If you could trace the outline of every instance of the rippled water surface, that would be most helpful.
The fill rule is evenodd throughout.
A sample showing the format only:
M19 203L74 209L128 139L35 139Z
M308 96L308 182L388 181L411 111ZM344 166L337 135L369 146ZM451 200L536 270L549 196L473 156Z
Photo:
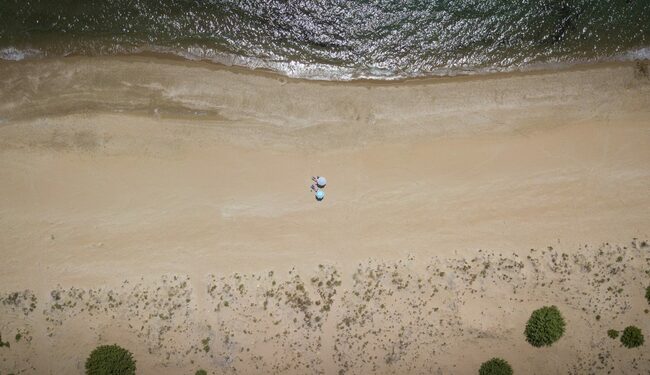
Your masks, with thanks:
M237 1L215 0L0 0L0 58L7 60L76 54L93 55L154 51L230 64L273 69L292 76L321 79L392 78L520 69L549 64L561 64L586 61L648 57L650 51L650 0L410 0L358 1L335 0L251 0Z

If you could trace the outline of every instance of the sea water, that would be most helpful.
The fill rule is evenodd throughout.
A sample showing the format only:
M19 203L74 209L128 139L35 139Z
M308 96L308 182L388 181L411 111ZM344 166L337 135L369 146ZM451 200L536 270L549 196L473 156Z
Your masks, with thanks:
M0 60L15 60L74 55L108 55L156 52L232 65L271 69L290 76L314 79L347 80L363 78L392 79L438 75L451 75L548 68L586 62L648 58L650 51L650 0L322 0L0 0Z

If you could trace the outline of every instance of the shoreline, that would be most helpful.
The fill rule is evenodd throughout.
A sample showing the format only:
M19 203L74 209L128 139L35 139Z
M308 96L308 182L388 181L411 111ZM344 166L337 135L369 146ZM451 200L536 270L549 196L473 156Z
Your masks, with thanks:
M480 70L466 73L448 74L436 74L430 73L425 75L382 79L378 78L355 78L347 80L325 79L315 79L304 77L292 77L281 72L267 68L255 68L239 65L230 65L217 61L199 58L191 59L171 53L147 51L138 53L126 54L119 54L111 56L96 56L70 55L66 57L54 57L50 59L71 58L110 58L114 57L125 58L138 57L176 61L183 63L200 64L207 67L211 66L218 70L225 70L245 74L258 74L272 78L277 78L300 82L300 81L327 84L338 84L383 85L415 83L422 84L430 84L436 82L491 79L490 78L498 79L516 76L554 74L564 72L598 69L621 66L636 66L650 63L650 58L612 58L603 60L566 62L562 63L551 63L541 64L509 70L497 71Z
M650 60L646 53L636 56L634 52L646 51L648 48L641 48L633 52L629 52L625 55L596 59L589 61L572 61L539 63L508 69L494 69L484 68L477 70L464 70L446 74L430 73L413 76L401 76L381 78L376 77L368 78L332 79L321 78L295 77L281 71L270 68L230 64L208 58L182 56L179 53L147 50L139 52L127 53L118 53L110 55L90 55L70 54L63 56L30 57L17 60L7 59L0 59L0 63L15 63L79 58L86 59L134 59L138 58L175 61L191 64L203 64L217 69L243 73L259 74L294 81L304 81L320 83L381 84L400 84L408 82L416 82L431 83L426 81L468 79L482 79L494 76L496 78L520 75L539 74L550 74L567 71L593 69L597 69L608 66L641 64L647 65Z
M0 64L21 64L37 62L46 63L60 61L80 59L105 60L138 60L172 62L217 70L223 70L235 73L258 75L273 78L297 82L311 82L316 84L373 85L384 85L414 83L430 84L436 82L489 79L493 78L497 79L515 76L536 75L543 75L575 71L581 71L620 66L634 66L650 63L650 58L612 58L590 61L577 61L539 64L510 70L489 70L467 71L467 73L447 74L432 74L383 79L379 78L356 78L345 80L314 79L305 77L293 77L269 68L257 68L240 65L231 65L217 61L201 58L187 58L174 53L147 51L133 53L119 53L111 55L87 55L71 54L64 56L35 57L18 60L0 59Z

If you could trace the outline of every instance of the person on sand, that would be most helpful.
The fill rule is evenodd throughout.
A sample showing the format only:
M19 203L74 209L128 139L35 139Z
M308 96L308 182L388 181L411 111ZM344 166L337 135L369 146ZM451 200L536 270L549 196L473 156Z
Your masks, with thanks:
M311 186L311 190L315 192L315 197L318 201L322 201L324 199L325 195L325 194L324 190L320 189L319 188L316 184L312 184Z
M313 176L312 179L316 184L319 188L324 188L327 183L327 181L325 177L321 176Z

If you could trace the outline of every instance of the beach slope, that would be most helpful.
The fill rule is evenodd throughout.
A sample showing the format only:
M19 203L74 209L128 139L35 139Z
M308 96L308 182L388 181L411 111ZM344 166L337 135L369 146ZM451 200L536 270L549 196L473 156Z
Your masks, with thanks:
M0 252L2 256L3 340L23 329L31 338L0 350L2 372L81 373L87 349L104 342L126 342L135 353L142 373L188 373L199 365L219 373L337 373L340 369L355 373L468 373L493 356L507 357L519 373L580 373L613 367L618 374L650 369L648 354L624 350L604 336L608 328L635 323L650 334L642 291L647 283L650 192L650 81L645 64L595 65L560 71L385 82L336 83L294 80L272 74L151 56L127 57L76 57L0 63ZM523 340L523 326L531 311L546 304L560 305L572 327L558 346L535 350ZM311 175L328 177L327 198L318 203L309 189ZM619 265L610 285L596 282ZM377 281L376 290L357 300L365 287ZM371 324L364 308L378 316ZM606 366L597 359L608 352ZM153 301L145 306L143 292Z

